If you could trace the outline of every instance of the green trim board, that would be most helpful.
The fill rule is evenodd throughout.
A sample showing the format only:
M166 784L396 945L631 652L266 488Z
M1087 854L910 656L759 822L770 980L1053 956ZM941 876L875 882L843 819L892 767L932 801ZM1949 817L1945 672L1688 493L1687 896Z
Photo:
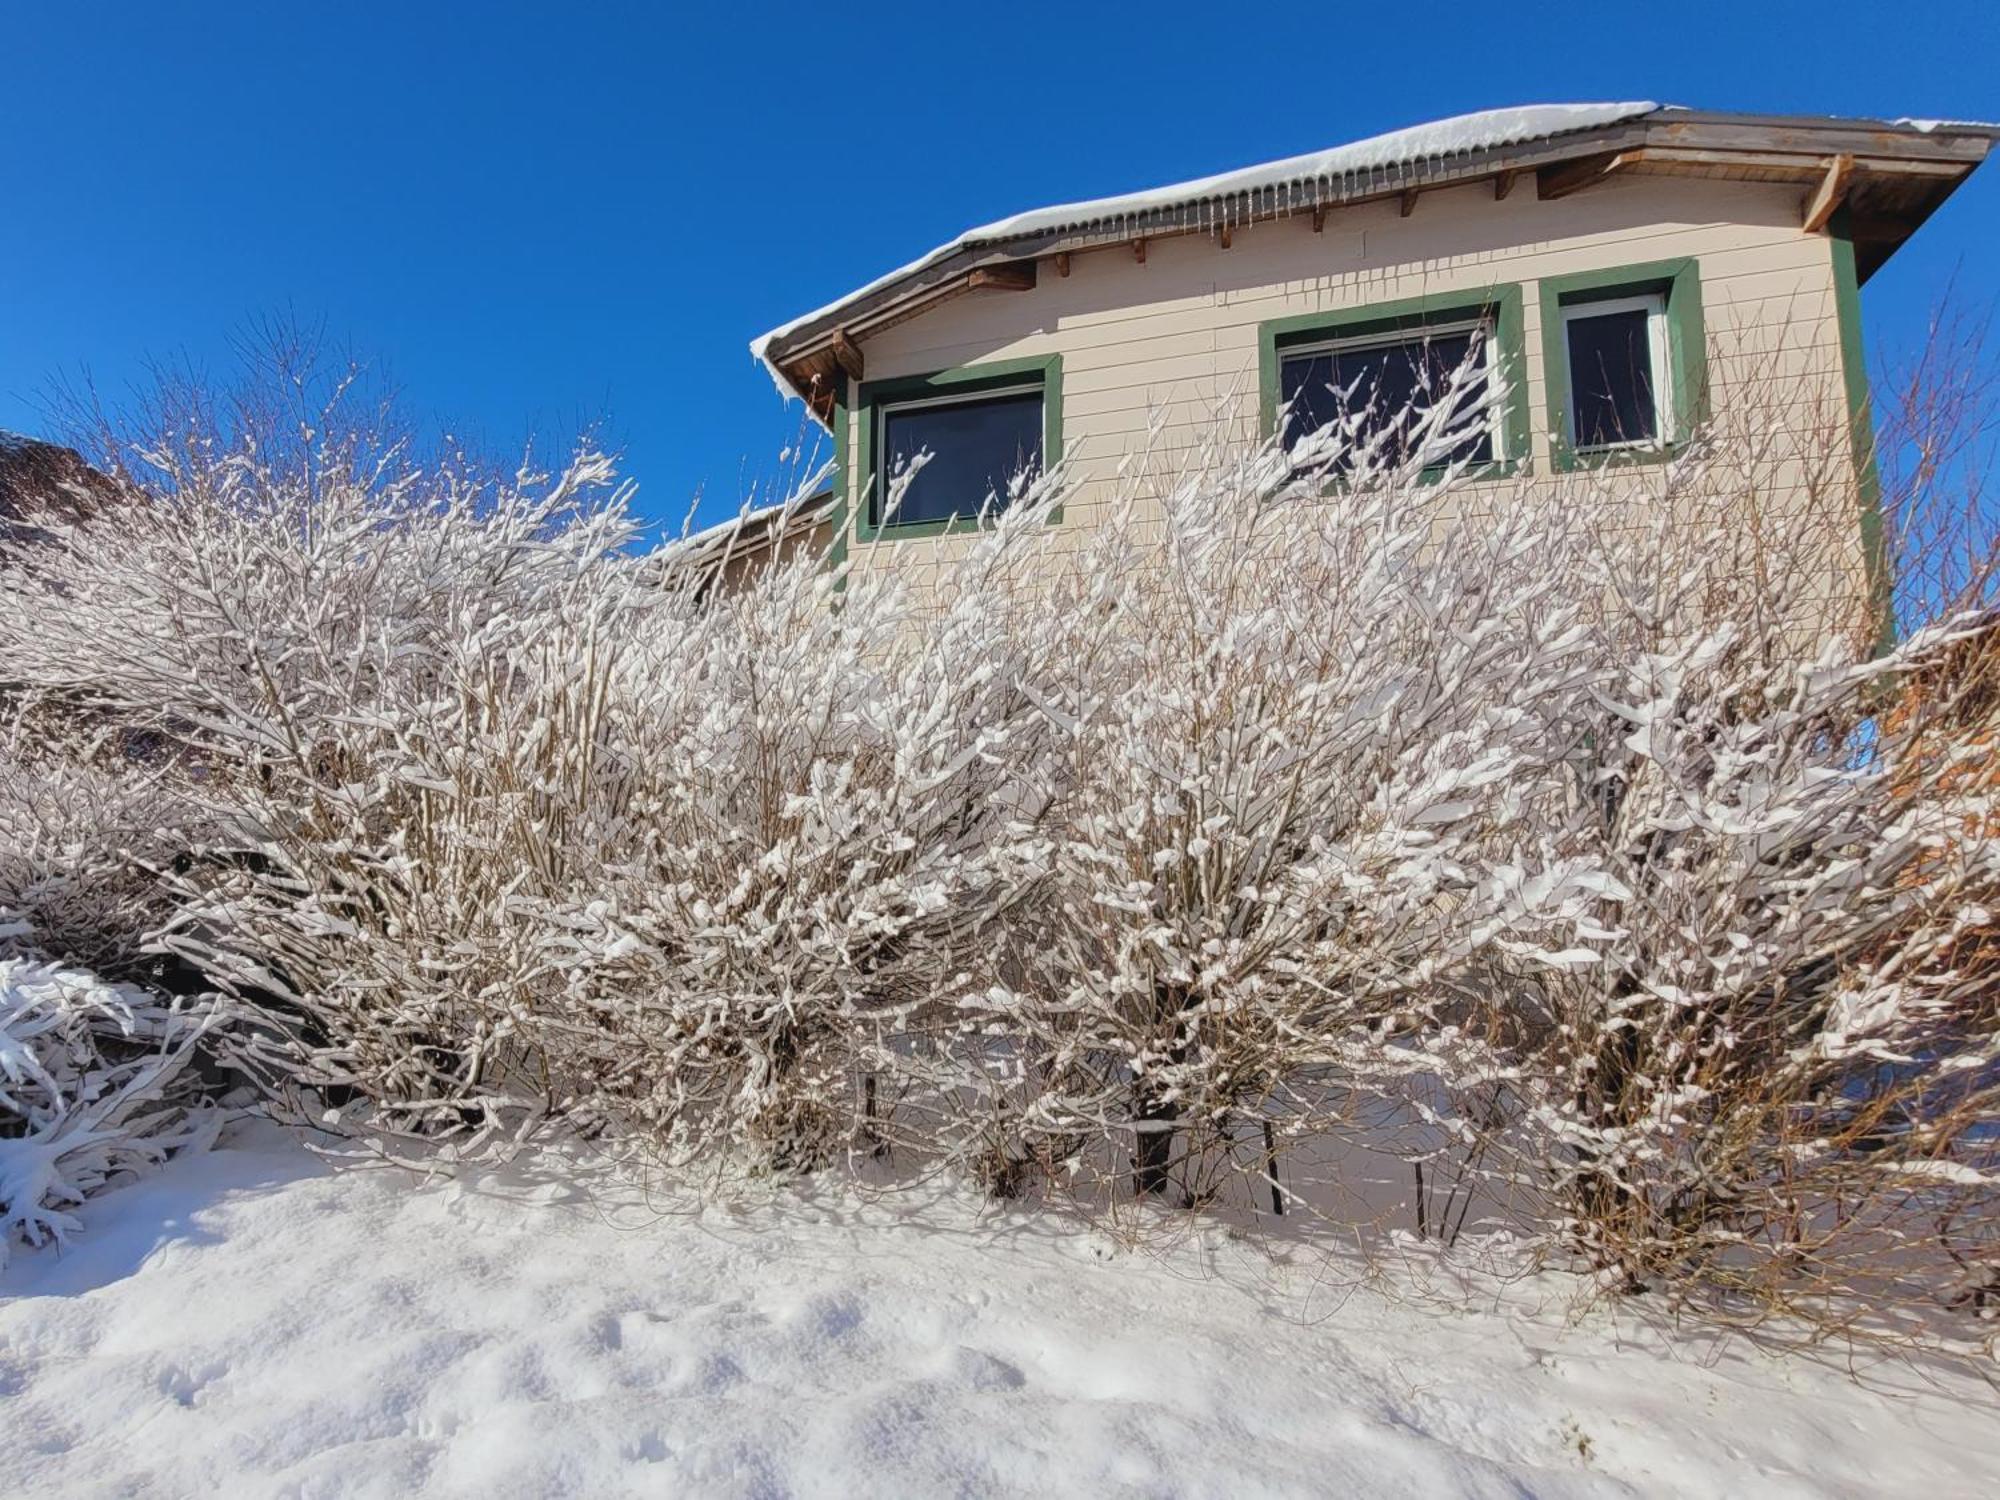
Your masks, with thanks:
M1892 578L1887 549L1881 481L1877 457L1869 380L1865 360L1857 268L1847 212L1844 208L1835 213L1828 226L1840 352L1852 458L1855 466L1860 537L1870 600L1878 618L1876 650L1887 650L1896 640Z
M1529 455L1529 407L1527 393L1522 289L1518 284L1501 284L1486 288L1436 294L1269 320L1258 325L1260 435L1267 440L1277 432L1282 357L1288 348L1329 338L1352 337L1419 329L1472 316L1491 316L1504 391L1501 410L1501 451L1493 461L1470 471L1474 478L1512 473Z
M865 382L858 389L859 434L854 446L853 535L860 542L975 532L992 523L989 518L955 516L947 520L876 525L870 518L869 489L875 477L875 454L884 403L948 395L972 396L986 391L1025 385L1030 377L1039 378L1043 397L1043 464L1045 473L1060 461L1063 453L1062 362L1060 354L1043 357L985 362L922 375ZM843 516L839 546L845 556L846 525ZM843 455L842 494L847 497L847 471ZM1050 515L1051 523L1062 520L1059 508Z
M1659 462L1671 456L1706 416L1708 397L1706 336L1698 260L1686 257L1544 278L1539 283L1540 320L1551 461L1554 471ZM1674 429L1660 445L1642 449L1627 448L1578 452L1570 442L1570 379L1562 316L1564 305L1646 293L1663 292L1665 301Z
M832 413L834 471L832 481L834 499L830 514L832 538L827 557L827 567L836 575L835 588L837 592L845 589L848 551L847 518L850 507L849 481L850 477L850 410L848 400L849 381L844 372L838 379Z

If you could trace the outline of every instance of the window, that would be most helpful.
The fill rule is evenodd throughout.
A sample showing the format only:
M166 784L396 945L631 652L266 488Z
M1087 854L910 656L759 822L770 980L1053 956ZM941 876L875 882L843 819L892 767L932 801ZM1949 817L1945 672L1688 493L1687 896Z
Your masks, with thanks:
M971 364L930 373L860 383L855 390L854 452L841 455L843 482L854 498L853 534L856 541L907 539L974 530L1062 460L1062 360L1058 354ZM1061 524L1061 510L1049 513L1049 524Z
M941 396L882 403L875 473L870 477L869 520L872 527L914 525L976 519L983 511L998 510L1043 472L1045 426L1043 389L1039 385L961 396ZM892 512L884 514L900 490Z
M1699 262L1689 257L1542 278L1538 286L1552 468L1559 472L1604 465L1644 464L1664 461L1699 425L1707 408L1706 338Z
M1283 440L1288 450L1332 423L1348 438L1333 466L1337 472L1351 468L1354 453L1372 449L1386 465L1404 462L1420 437L1425 441L1424 464L1490 463L1501 449L1500 403L1493 399L1489 369L1494 330L1486 317L1298 343L1280 349L1279 396L1284 408ZM1452 406L1436 428L1428 427L1427 414L1445 401Z
M1523 287L1505 283L1269 320L1258 325L1259 412L1262 433L1294 450L1302 438L1334 421L1345 422L1346 448L1374 439L1373 462L1417 461L1430 470L1460 460L1482 476L1507 472L1527 457L1529 427L1524 346ZM1412 397L1420 409L1445 409L1436 421L1410 420ZM1337 458L1322 467L1343 470L1349 463ZM1310 456L1293 452L1294 467Z
M1659 446L1674 429L1665 296L1656 291L1641 294L1575 302L1562 306L1563 339L1569 382L1568 436L1576 452Z

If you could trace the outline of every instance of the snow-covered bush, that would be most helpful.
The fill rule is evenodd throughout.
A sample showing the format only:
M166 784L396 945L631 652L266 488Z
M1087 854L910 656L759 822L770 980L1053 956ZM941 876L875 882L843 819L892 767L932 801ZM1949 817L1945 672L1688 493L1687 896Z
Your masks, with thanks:
M38 952L114 979L157 978L161 958L146 951L150 937L176 910L165 879L177 861L212 842L211 830L196 809L147 761L146 746L131 746L118 734L88 740L65 734L53 745L28 746L30 735L17 729L14 747L0 749L0 905L31 925Z
M248 1002L226 1048L280 1103L355 1131L449 1138L460 1152L499 1152L554 1120L685 1166L824 1167L849 1152L971 1172L996 1189L1251 1207L1456 1237L1470 1211L1619 1284L1725 1287L1756 1307L1939 1296L1941 1271L1989 1260L2000 1027L1990 970L1967 965L2000 908L1991 782L1955 772L1991 738L1939 742L1930 716L1885 714L1945 651L1979 637L1986 562L1901 645L1877 655L1848 485L1781 490L1721 432L1646 467L1481 475L1428 463L1468 405L1459 381L1410 414L1400 449L1346 419L1290 454L1209 444L1137 458L1085 528L1047 522L1080 495L1060 470L908 576L801 556L724 577L711 546L628 556L634 529L607 460L585 448L561 475L496 475L319 420L283 450L253 433L151 443L154 502L54 530L11 576L0 636L29 725L84 721L146 736L148 784L186 808L180 858L147 857L165 901L142 946L183 959Z
M1888 1230L1875 1216L1899 1197L1929 1198L1940 1219L1993 1199L2000 1018L1991 984L1951 961L1965 934L1990 925L2000 892L2000 845L1974 836L1934 780L1908 777L1901 733L1884 733L1874 705L1933 643L1921 638L1876 661L1782 659L1728 619L1663 650L1637 656L1596 694L1605 715L1590 737L1588 812L1572 824L1570 846L1603 874L1605 894L1591 918L1614 936L1597 961L1505 989L1499 1005L1522 1040L1525 1169L1515 1183L1545 1191L1550 1232L1565 1224L1595 1262L1617 1267L1628 1286L1688 1278L1738 1286L1780 1303L1820 1297L1949 1253L1926 1220Z
M174 1151L203 1148L212 1138L219 1114L206 1104L192 1064L197 1044L222 1015L220 1001L168 999L135 986L108 984L85 971L26 957L0 957L0 1265L18 1241L34 1245L64 1238L78 1227L72 1210L116 1175L157 1164ZM16 941L32 937L28 924L0 909L0 934Z
M1042 506L1030 495L981 547L980 581L929 617L893 582L836 579L811 557L766 570L752 587L718 598L668 561L651 614L634 625L606 689L602 726L617 780L597 826L599 872L566 902L538 906L543 946L566 980L563 1007L533 1031L554 1075L595 1091L597 1103L683 1161L719 1146L747 1146L773 1166L811 1167L856 1144L883 1145L914 1080L895 1061L927 1016L952 1003L995 941L993 926L1032 892L1036 873L1019 854L1051 726L1024 686L1045 676L1051 639L1022 627L1043 542Z
M1938 625L1878 654L1842 595L1824 590L1825 561L1848 539L1839 514L1785 518L1797 566L1771 567L1786 532L1763 536L1690 499L1715 483L1712 463L1664 470L1659 515L1640 527L1604 534L1575 578L1592 596L1589 690L1552 701L1573 772L1562 798L1529 809L1527 819L1595 873L1596 957L1534 975L1500 971L1484 984L1483 1032L1507 1037L1501 1110L1459 1124L1495 1199L1523 1205L1551 1250L1578 1249L1627 1287L1729 1288L1755 1309L1888 1306L1972 1259L1992 1258L2000 1093L2000 1001L1990 980L1960 963L1967 935L1991 927L2000 887L1989 795L1918 748L1937 739L1936 713L1887 714L1943 649L1992 634L1979 603L1991 577L1981 563Z
M1269 453L1189 467L1153 505L1138 495L1068 561L1042 631L1061 641L1031 693L1061 732L1046 776L1042 897L1011 924L1009 962L990 990L965 1002L960 1037L986 1054L995 1079L984 1171L1014 1187L1029 1169L1073 1174L1129 1155L1132 1186L1207 1201L1238 1171L1268 1177L1278 1140L1348 1126L1337 1114L1408 1073L1398 1038L1438 1032L1453 1001L1453 977L1502 944L1529 965L1576 942L1572 914L1591 877L1521 817L1531 788L1559 774L1562 751L1533 710L1585 681L1579 606L1548 559L1582 540L1521 491L1506 496L1452 547L1431 551L1458 500L1455 486L1431 483L1417 462L1381 468L1327 494Z
M206 819L202 840L161 873L173 905L148 945L257 1000L264 1025L231 1037L239 1061L283 1094L303 1087L316 1114L325 1090L358 1091L390 1126L480 1117L479 1098L513 1088L507 1026L540 962L513 939L509 900L532 899L535 872L560 880L565 843L547 806L590 801L559 774L590 761L570 722L553 716L536 742L521 706L584 681L592 631L610 626L634 576L616 557L634 530L621 508L588 503L610 481L609 463L586 449L559 476L489 474L449 452L421 465L406 444L371 427L334 427L341 391L301 444L249 423L217 431L194 423L134 447L150 502L51 530L8 573L14 604L0 621L26 724L62 717L145 738L154 773ZM454 789L488 799L474 828L450 816ZM487 774L483 754L522 774L519 784ZM509 845L509 829L528 829L528 844Z

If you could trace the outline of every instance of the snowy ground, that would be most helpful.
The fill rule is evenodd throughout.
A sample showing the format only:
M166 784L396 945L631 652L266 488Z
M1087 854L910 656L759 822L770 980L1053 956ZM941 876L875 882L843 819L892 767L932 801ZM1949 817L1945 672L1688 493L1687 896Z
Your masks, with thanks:
M1212 1237L1159 1256L1130 1254L1074 1226L986 1219L955 1197L896 1207L836 1199L662 1217L636 1201L552 1202L527 1189L426 1185L387 1170L330 1174L302 1149L260 1126L226 1148L105 1196L84 1211L88 1234L65 1252L20 1253L0 1276L0 1472L17 1494L220 1495L1427 1495L1983 1495L2000 1486L2000 1417L1963 1387L1929 1385L1897 1366L1877 1368L1863 1388L1835 1369L1743 1348L1679 1345L1596 1318L1572 1327L1516 1289L1503 1308L1455 1315L1333 1286L1323 1262Z

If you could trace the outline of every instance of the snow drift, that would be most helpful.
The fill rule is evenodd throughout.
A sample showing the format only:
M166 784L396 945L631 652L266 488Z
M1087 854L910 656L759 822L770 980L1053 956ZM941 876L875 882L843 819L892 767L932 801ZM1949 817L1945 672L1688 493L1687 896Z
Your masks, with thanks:
M399 1173L338 1172L273 1133L247 1133L86 1207L88 1234L63 1255L25 1254L0 1273L0 1464L20 1493L531 1497L867 1495L1669 1497L1982 1496L2000 1460L1990 1389L1895 1363L1783 1360L1745 1343L1669 1337L1623 1317L1565 1315L1570 1289L1554 1276L1495 1289L1437 1284L1454 1311L1424 1306L1418 1268L1356 1288L1362 1265L1280 1239L1264 1250L1215 1231L1148 1255L942 1190L871 1204L825 1189L697 1210L599 1181L589 1195L551 1190L519 1172L417 1186Z
M27 958L0 956L0 1266L18 1241L36 1245L65 1240L80 1224L71 1210L120 1175L157 1165L175 1152L203 1148L212 1137L219 1115L205 1105L189 1069L197 1042L221 1015L218 1001L174 1003L131 985L108 985L89 973ZM28 928L0 911L0 937L25 937Z

